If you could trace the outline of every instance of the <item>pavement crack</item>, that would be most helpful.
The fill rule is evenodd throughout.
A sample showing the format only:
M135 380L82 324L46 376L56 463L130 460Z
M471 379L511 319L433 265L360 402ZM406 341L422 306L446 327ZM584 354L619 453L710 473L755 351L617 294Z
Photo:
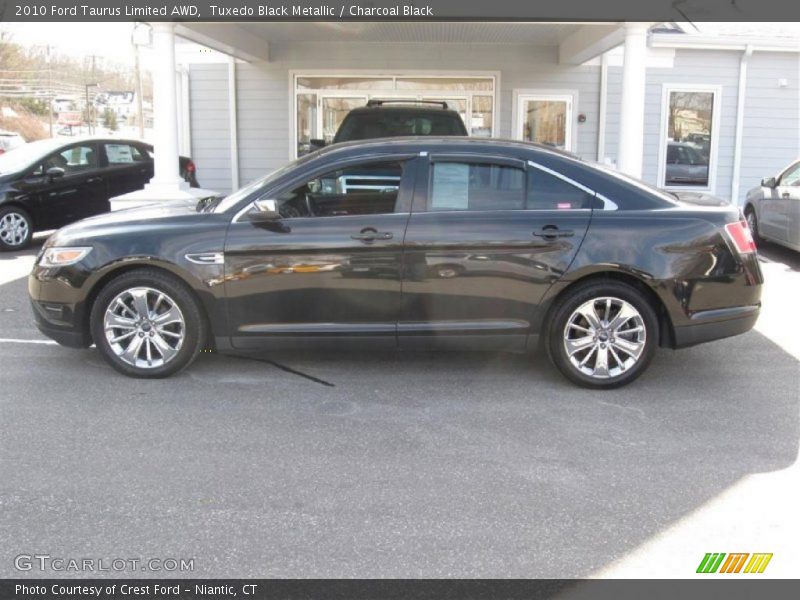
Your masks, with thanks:
M610 402L602 401L598 401L599 404L616 408L623 410L631 411L636 412L643 420L647 418L646 417L645 412L640 407L627 406Z
M285 372L298 376L327 387L336 387L335 384L308 374L270 359L253 356L234 354L230 354L227 356L248 360L261 362L269 364Z

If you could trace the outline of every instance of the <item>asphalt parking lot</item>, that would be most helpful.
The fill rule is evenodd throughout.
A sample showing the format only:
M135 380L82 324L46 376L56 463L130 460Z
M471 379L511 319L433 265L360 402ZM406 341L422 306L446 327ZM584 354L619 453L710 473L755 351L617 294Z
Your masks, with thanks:
M275 353L247 359L205 354L188 370L167 381L130 380L109 369L94 350L77 351L46 343L31 323L24 277L0 284L0 576L363 577L584 577L604 571L708 506L750 475L788 473L795 478L800 434L800 357L780 341L781 306L764 305L765 322L778 326L679 352L661 350L647 374L627 389L593 393L570 386L541 356L405 353ZM78 573L14 569L15 556L34 553L66 558L192 558L194 572ZM800 292L798 254L772 248L766 281L775 296ZM768 519L757 549L732 548L727 551L772 551L790 531L781 527L783 505L752 506L752 518ZM705 551L726 551L703 531L697 531L678 560L690 576ZM777 550L771 569L797 568Z

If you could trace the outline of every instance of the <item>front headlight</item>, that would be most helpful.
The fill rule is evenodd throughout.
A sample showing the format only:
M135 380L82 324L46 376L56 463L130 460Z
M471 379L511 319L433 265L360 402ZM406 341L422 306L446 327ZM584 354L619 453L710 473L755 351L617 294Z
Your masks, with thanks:
M67 266L75 264L87 256L92 249L91 247L50 247L45 249L39 262L40 266L47 267L58 267Z

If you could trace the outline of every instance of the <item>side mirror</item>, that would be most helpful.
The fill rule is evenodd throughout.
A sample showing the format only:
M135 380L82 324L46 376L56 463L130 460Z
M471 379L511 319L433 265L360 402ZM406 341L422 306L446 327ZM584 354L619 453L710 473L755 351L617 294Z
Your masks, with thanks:
M762 179L761 184L762 187L773 188L777 187L776 186L776 181L775 177L768 177L770 178L766 178Z
M277 202L273 199L269 199L265 200L258 200L254 202L255 209L247 213L249 220L255 223L262 223L275 222L280 220L281 216L277 208Z
M65 169L58 167L51 167L46 170L46 175L49 180L53 180L65 176Z
M313 149L317 149L325 147L327 145L324 139L309 139L309 144L312 148Z

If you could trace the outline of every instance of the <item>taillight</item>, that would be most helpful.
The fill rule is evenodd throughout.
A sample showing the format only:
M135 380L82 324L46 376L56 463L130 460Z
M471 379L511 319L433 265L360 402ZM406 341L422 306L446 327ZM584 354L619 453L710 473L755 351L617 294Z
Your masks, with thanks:
M744 254L756 252L756 246L751 232L745 219L725 225L725 230L737 250L740 254Z
M188 160L186 167L186 171L189 173L193 173L196 171L196 167L192 160Z

